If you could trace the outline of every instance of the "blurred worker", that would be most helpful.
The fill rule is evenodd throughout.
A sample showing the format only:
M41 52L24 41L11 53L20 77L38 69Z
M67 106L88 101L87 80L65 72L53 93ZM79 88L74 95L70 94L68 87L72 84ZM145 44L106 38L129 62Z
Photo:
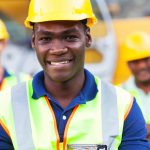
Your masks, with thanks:
M45 150L67 150L67 145L74 144L82 149L87 144L98 144L97 149L101 149L118 150L149 150L150 148L148 143L145 139L147 133L143 116L136 102L130 94L121 88L113 86L100 80L99 78L92 75L89 71L84 69L84 62L85 48L90 47L92 40L90 33L90 28L96 21L95 15L93 13L91 6L90 0L44 0L31 0L29 10L28 16L25 22L25 25L33 30L32 41L32 45L36 51L37 56L43 70L35 75L32 81L21 84L19 84L11 89L8 89L2 92L0 96L0 118L1 122L0 135L0 147L4 149L10 149L14 147L15 150L21 149L28 150L36 150L40 149Z
M29 76L21 73L21 74L17 76L13 75L9 72L8 73L8 69L7 71L2 64L1 60L2 54L4 50L7 45L8 40L9 36L8 32L7 31L6 27L2 21L1 19L0 21L0 90L1 90L7 87L15 85L15 84L21 80L26 80L30 77Z
M147 124L148 130L148 137L150 140L150 36L148 33L142 32L135 32L131 34L125 39L123 46L124 51L126 55L126 59L128 66L131 71L133 75L133 76L129 78L126 82L122 84L122 86L133 94L136 98L139 105L140 106Z

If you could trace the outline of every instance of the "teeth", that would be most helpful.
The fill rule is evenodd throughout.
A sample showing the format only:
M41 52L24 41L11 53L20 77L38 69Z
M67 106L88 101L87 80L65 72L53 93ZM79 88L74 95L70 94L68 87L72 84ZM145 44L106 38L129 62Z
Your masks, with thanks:
M62 61L60 62L51 62L51 65L54 65L65 64L69 63L69 61Z

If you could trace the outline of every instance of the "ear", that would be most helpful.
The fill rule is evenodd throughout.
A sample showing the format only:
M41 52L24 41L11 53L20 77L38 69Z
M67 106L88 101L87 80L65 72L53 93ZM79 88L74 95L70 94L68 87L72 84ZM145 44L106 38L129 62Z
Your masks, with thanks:
M90 28L88 26L85 32L86 36L86 47L90 47L92 42L92 38L90 32Z
M0 40L0 52L2 52L5 48L7 46L8 40Z
M33 50L35 47L35 35L33 30L32 35L31 43Z
M4 48L7 46L8 40L4 40Z

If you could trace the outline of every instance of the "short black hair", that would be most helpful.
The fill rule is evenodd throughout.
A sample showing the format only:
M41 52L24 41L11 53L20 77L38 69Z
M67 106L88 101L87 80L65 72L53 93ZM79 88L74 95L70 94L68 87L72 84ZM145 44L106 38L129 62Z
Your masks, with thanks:
M83 19L85 20L81 20L81 22L84 26L85 28L89 27L87 25L87 19Z
M87 23L87 19L83 19L85 20L81 20L82 24L86 25Z
M85 20L81 20L82 26L83 24L84 30L85 32L89 31L90 33L90 29L87 25L87 19L83 19Z

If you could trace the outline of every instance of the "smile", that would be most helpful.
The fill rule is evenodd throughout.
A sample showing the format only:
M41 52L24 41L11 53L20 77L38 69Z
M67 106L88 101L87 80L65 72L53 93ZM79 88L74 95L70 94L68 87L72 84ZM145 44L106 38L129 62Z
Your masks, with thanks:
M54 62L50 62L51 65L58 65L63 64L67 64L71 61L67 60L66 61Z

